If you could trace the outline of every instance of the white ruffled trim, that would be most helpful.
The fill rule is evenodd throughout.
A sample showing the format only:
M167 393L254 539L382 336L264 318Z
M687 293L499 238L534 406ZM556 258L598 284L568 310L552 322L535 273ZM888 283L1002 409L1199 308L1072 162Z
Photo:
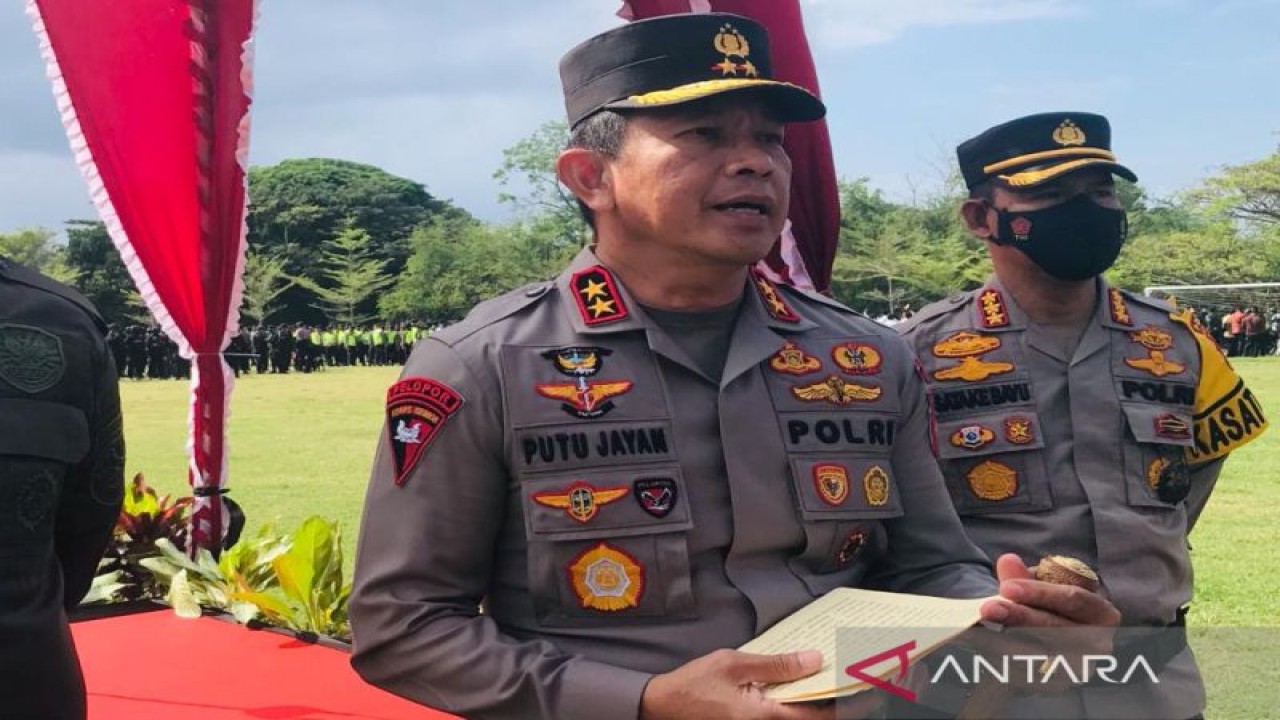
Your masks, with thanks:
M46 64L46 73L51 82L54 96L64 129L68 137L75 161L88 188L91 199L146 305L166 334L177 343L182 357L190 357L191 349L157 294L147 272L136 254L110 199L82 130L36 0L26 0L26 10L38 39L41 54Z

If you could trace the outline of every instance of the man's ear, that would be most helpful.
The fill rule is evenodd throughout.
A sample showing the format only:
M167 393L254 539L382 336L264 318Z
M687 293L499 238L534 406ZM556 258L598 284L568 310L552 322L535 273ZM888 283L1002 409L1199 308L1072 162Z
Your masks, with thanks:
M556 162L556 170L559 181L563 184L581 201L594 212L598 213L610 209L614 203L613 191L608 165L600 153L582 148L569 148L560 153Z
M970 198L965 201L960 208L961 218L968 230L975 236L984 240L993 240L995 236L995 230L991 228L988 222L990 206L986 201L976 198Z

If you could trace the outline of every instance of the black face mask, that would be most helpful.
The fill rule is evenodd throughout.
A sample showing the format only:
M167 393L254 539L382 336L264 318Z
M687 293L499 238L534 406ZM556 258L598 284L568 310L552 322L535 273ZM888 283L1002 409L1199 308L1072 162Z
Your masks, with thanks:
M1113 265L1127 237L1127 218L1125 210L1103 207L1085 195L1079 195L1070 201L1048 208L1032 211L1011 211L996 209L999 220L998 237L993 240L1000 245L1011 245L1025 254L1048 274L1060 280L1079 281L1097 276Z

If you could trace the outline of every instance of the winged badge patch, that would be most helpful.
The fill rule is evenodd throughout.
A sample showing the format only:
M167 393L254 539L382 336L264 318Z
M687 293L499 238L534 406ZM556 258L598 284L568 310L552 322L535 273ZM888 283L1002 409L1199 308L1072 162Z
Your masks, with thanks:
M585 482L580 481L574 483L561 492L545 492L537 493L532 496L534 501L541 505L554 508L563 509L568 516L577 522L585 524L597 515L600 507L619 500L629 494L629 488L597 488Z
M882 388L873 386L866 386L846 381L838 376L833 375L820 382L811 385L793 387L792 392L798 399L809 402L828 402L835 405L848 405L858 402L869 402L877 400L882 395Z
M535 390L542 396L563 401L562 410L575 417L583 419L599 418L614 409L615 405L611 399L626 393L632 389L634 383L629 380L601 381L592 382L581 379L577 382L537 384Z

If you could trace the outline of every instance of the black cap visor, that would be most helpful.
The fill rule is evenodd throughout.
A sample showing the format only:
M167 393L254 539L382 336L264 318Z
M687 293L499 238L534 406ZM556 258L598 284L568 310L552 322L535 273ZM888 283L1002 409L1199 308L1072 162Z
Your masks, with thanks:
M774 111L778 120L785 122L804 122L822 119L826 113L826 107L821 100L802 87L790 83L752 78L726 78L696 82L665 90L651 91L605 104L599 109L640 110L650 108L668 107L725 94L749 94L760 99Z

